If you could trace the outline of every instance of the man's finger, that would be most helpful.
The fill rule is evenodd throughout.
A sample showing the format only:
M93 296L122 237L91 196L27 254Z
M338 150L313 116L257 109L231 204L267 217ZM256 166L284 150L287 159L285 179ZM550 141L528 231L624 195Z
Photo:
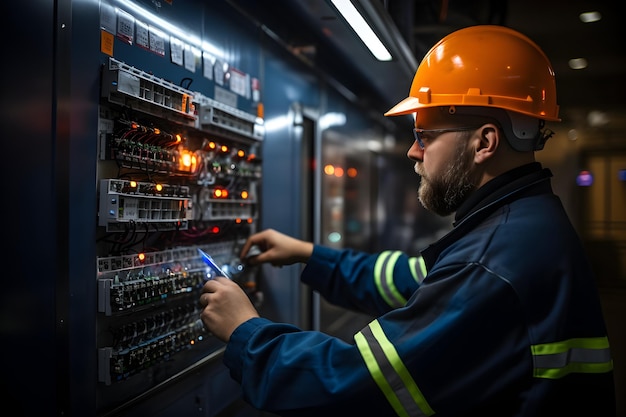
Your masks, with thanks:
M201 294L199 301L202 306L205 307L208 305L209 301L209 293L204 292L206 293Z

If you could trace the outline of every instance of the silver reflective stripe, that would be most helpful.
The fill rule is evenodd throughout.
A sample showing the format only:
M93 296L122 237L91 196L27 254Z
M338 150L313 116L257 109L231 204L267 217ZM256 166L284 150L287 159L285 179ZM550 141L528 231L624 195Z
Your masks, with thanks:
M394 308L400 307L405 305L407 300L402 296L395 286L393 280L393 270L396 263L402 252L396 251L384 251L378 256L374 269L374 279L379 293L388 305Z
M613 367L609 345L607 337L600 337L596 338L576 338L558 342L535 345L531 346L531 351L533 355L534 365L534 376L540 378L556 379L561 378L571 373L603 373L611 371Z
M405 417L422 416L432 416L434 412L419 389L408 370L403 363L392 343L387 339L378 321L374 320L366 327L355 335L355 341L370 373L390 404L399 416Z
M420 256L421 257L413 257L409 258L409 264L411 271L412 276L417 283L422 283L427 274L427 271L424 259Z

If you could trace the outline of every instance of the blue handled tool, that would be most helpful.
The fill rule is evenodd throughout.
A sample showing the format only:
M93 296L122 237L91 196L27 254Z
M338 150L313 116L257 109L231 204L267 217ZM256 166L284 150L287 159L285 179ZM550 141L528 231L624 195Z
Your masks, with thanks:
M222 276L226 277L230 279L231 277L222 270L215 262L211 256L204 251L202 249L198 248L198 252L199 252L201 256L203 261L220 276Z

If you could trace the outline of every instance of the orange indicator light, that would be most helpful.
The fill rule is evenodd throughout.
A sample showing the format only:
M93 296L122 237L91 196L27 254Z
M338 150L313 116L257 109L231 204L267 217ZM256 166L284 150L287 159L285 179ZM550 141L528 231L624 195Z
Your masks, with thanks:
M218 188L213 191L214 198L227 198L228 196L228 190L220 188Z
M191 165L191 155L187 153L184 153L182 156L182 165L186 167L190 167Z

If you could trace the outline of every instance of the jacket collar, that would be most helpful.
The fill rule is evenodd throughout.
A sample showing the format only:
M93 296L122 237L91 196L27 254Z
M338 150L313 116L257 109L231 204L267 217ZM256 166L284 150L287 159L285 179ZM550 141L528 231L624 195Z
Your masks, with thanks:
M553 193L549 181L552 176L551 170L542 167L537 161L511 170L489 181L473 193L461 206L456 212L453 230L421 252L428 269L430 269L442 251L447 247L481 222L497 209L510 202L526 196L548 193Z

